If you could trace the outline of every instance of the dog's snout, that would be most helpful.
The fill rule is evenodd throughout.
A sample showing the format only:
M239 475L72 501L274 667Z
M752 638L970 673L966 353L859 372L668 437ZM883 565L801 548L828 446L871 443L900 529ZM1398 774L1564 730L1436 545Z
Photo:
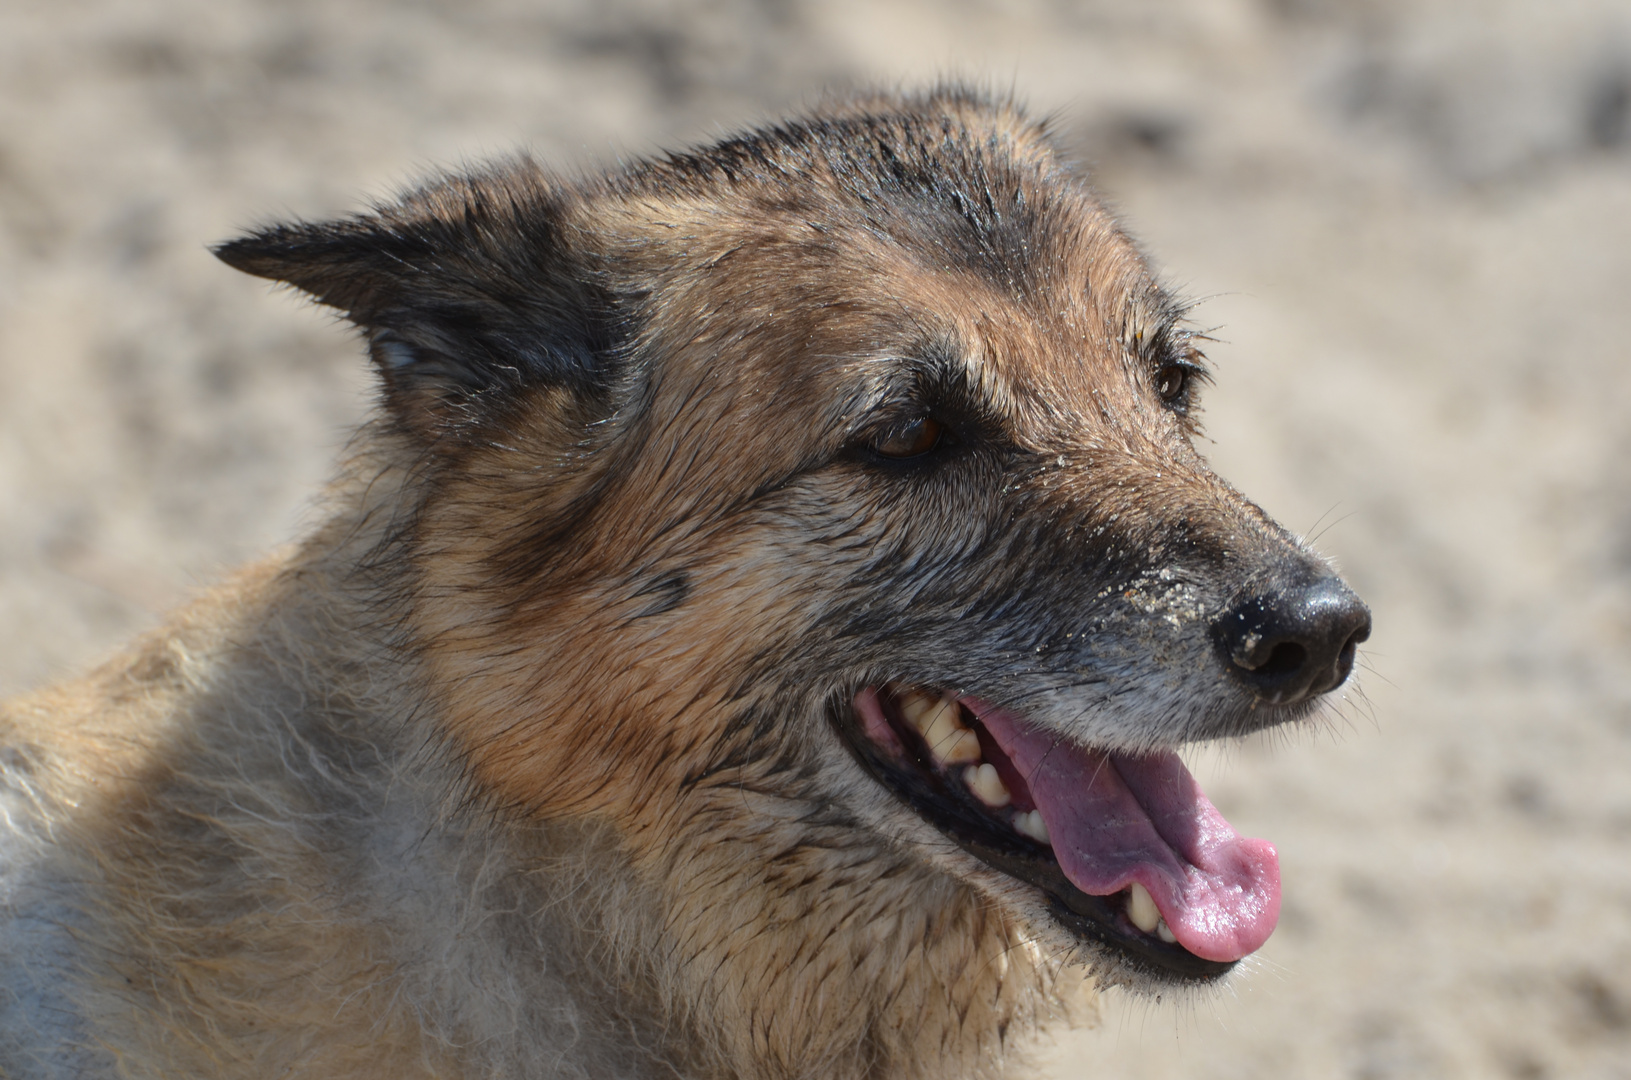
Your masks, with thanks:
M1260 593L1233 605L1214 625L1214 634L1229 670L1261 699L1278 704L1288 704L1324 693L1342 684L1351 672L1357 645L1369 637L1372 623L1369 608L1337 577L1323 576L1307 584Z

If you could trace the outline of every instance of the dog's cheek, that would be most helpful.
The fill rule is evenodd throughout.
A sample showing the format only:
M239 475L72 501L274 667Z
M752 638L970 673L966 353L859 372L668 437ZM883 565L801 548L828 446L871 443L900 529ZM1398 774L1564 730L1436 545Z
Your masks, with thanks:
M546 816L609 815L627 829L670 812L691 778L716 768L733 721L749 703L742 688L775 683L793 644L783 629L798 598L785 592L786 577L772 561L750 559L747 567L691 568L659 574L658 587L630 590L623 576L545 582L522 601L504 593L464 552L448 551L426 571L433 579L415 616L420 652L440 695L436 705L477 785L502 803Z

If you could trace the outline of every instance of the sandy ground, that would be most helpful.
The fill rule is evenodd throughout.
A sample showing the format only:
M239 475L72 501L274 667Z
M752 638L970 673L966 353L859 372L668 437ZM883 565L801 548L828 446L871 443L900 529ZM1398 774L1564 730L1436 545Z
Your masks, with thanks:
M951 70L1012 86L1057 123L1173 280L1204 301L1197 318L1218 329L1208 451L1223 471L1293 528L1318 533L1377 615L1361 683L1322 731L1196 754L1213 798L1243 831L1272 838L1283 852L1285 916L1254 968L1214 998L1157 1004L1109 997L1100 1027L1061 1038L1046 1067L1057 1077L1631 1077L1631 373L1622 323L1631 286L1631 11L1611 1L1165 0L1161 2L787 0L375 3L225 0L2 2L0 24L0 694L79 669L219 570L299 532L309 499L371 392L355 342L326 315L215 264L204 245L271 216L342 213L429 168L524 147L574 168L708 136L852 79L921 80Z

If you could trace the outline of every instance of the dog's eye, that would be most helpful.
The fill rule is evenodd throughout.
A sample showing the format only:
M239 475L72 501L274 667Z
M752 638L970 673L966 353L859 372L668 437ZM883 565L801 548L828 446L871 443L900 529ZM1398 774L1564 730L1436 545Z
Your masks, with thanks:
M941 424L928 416L915 419L878 437L872 444L873 450L881 456L892 458L911 458L927 453L938 445L942 432Z
M1178 364L1170 364L1160 368L1156 378L1156 389L1162 400L1169 403L1176 401L1182 396L1188 382L1189 376L1188 370Z

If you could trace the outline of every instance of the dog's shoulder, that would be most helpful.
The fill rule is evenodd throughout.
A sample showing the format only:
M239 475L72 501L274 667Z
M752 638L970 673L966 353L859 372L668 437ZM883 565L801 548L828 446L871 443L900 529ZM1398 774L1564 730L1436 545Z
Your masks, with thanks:
M473 1059L511 1076L567 1043L608 1075L643 1075L623 1031L612 1031L603 1017L619 990L561 926L592 922L600 890L624 888L614 843L590 828L499 829L427 732L411 673L367 625L379 599L341 596L327 586L332 549L322 542L249 568L200 597L116 657L78 679L0 704L0 1077L122 1076L120 1062L165 1063L166 1076L308 1075L400 1077L455 1075Z

